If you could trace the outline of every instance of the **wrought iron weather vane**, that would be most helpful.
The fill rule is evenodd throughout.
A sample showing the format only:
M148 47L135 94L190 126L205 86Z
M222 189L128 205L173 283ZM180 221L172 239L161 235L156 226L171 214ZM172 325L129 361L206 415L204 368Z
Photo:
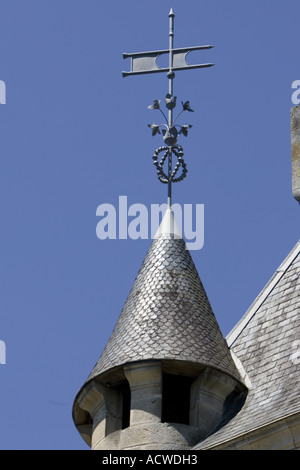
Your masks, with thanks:
M210 63L190 65L186 61L186 57L189 52L196 50L210 49L215 46L207 45L174 49L174 19L175 15L172 8L169 13L169 49L156 51L136 53L124 53L122 58L131 58L131 71L122 73L123 77L134 75L163 72L167 72L167 76L169 80L169 89L165 99L165 104L168 111L167 117L160 107L160 100L155 99L152 105L148 106L149 109L159 110L164 117L166 124L148 124L152 131L152 135L161 134L161 127L165 145L156 149L153 156L154 163L157 169L158 180L168 185L168 206L171 208L172 184L183 180L186 176L187 172L186 165L183 158L183 150L181 146L177 144L177 139L180 134L187 136L189 130L192 126L188 124L180 125L175 124L178 118L184 111L193 112L189 102L190 101L182 102L182 109L174 120L173 115L173 111L176 106L176 101L177 97L173 95L173 81L175 77L175 71L210 67L215 64ZM169 54L169 68L162 68L158 66L156 62L157 58L164 54ZM177 157L177 161L174 167L172 165L172 153ZM167 174L163 169L166 159L168 167ZM161 161L158 161L158 155L164 151ZM178 172L181 166L181 173L178 177Z

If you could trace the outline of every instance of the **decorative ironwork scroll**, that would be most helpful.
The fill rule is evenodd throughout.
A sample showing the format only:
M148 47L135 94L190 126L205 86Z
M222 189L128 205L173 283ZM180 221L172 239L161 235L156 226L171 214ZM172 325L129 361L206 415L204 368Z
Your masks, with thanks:
M162 134L165 145L156 149L153 156L153 161L157 169L157 175L160 182L168 185L168 205L171 206L171 199L172 183L180 182L186 177L187 171L186 165L183 156L183 148L176 143L180 134L187 136L192 124L176 124L178 117L184 112L193 112L189 101L181 102L182 108L174 120L173 116L173 112L177 104L177 98L173 92L173 82L175 75L175 71L210 67L215 64L209 63L191 65L187 63L186 58L189 52L197 50L210 49L215 46L208 45L173 49L174 35L174 13L171 8L169 15L169 49L156 51L123 54L124 59L131 58L131 64L130 71L121 73L126 77L132 75L166 72L169 80L169 89L164 100L168 113L168 117L161 108L160 100L155 99L152 105L148 106L149 109L160 111L166 123L160 124L153 123L148 125L152 131L152 135ZM169 54L169 68L162 68L157 65L157 58L164 54ZM177 159L176 164L172 167L172 158L173 154ZM160 161L158 155L164 152ZM167 170L163 169L167 165Z

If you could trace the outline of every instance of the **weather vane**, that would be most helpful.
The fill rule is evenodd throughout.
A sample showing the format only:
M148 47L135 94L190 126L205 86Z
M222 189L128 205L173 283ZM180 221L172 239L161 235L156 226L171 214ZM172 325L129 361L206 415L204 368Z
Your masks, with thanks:
M173 81L175 77L175 71L210 67L215 64L210 63L191 65L186 62L186 57L188 53L195 50L209 49L215 46L208 45L173 49L174 37L174 19L175 15L172 8L169 13L169 49L156 51L136 53L124 53L122 58L131 58L131 71L122 73L123 77L133 75L166 72L169 80L169 89L165 99L165 105L168 111L168 118L160 107L160 100L155 99L152 105L148 106L149 109L159 110L167 123L158 125L154 123L148 125L152 130L152 135L162 134L165 145L156 149L153 156L154 163L157 169L157 173L159 181L168 185L168 206L171 207L172 184L181 181L186 177L187 171L186 165L183 158L183 150L181 146L177 144L177 140L180 133L187 137L189 128L193 127L189 124L180 125L176 124L178 118L184 111L191 112L195 111L190 106L189 101L182 102L182 108L174 120L173 115L173 111L176 106L177 97L173 93ZM158 57L164 54L169 54L169 68L164 68L159 67L156 62ZM178 158L174 168L172 164L172 153ZM164 152L160 162L158 160L158 155ZM167 159L167 172L164 171L164 165ZM178 174L181 166L181 172L178 176Z

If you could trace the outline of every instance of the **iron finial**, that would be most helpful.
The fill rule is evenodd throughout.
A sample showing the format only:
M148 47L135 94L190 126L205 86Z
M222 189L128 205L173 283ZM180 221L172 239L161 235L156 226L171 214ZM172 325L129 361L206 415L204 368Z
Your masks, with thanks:
M152 123L148 125L152 131L152 135L162 134L165 145L156 149L153 156L153 160L156 167L159 181L168 185L168 204L171 208L171 198L172 184L181 181L186 177L187 171L186 165L183 158L183 149L177 142L178 138L181 134L186 137L192 124L176 124L176 121L183 112L194 112L190 105L190 101L181 102L182 108L174 120L173 113L177 105L177 98L174 94L173 89L173 81L175 77L175 71L199 68L206 68L215 65L210 63L191 65L186 62L186 57L189 52L196 50L210 49L215 46L208 45L174 49L174 19L175 15L172 8L169 13L169 49L149 52L133 53L124 53L123 58L131 58L131 68L129 72L123 72L123 77L131 75L144 74L160 72L166 72L169 83L169 88L164 100L167 111L166 114L161 108L161 100L154 99L152 104L148 106L149 109L160 111L164 118L165 123L161 124ZM160 68L156 62L159 56L165 54L169 54L169 68ZM172 166L172 156L178 157L175 166ZM159 153L163 153L160 162L158 159ZM167 165L167 171L163 170L165 162Z

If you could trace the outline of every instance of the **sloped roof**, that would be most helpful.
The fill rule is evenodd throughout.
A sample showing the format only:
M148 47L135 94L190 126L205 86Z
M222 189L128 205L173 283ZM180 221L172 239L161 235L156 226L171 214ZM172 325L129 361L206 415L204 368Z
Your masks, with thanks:
M222 335L206 294L190 254L183 239L178 237L176 225L172 211L167 211L157 235L153 240L111 336L101 356L87 380L88 381L108 370L126 363L143 360L154 359L174 359L198 363L216 368L240 380L239 374L232 359L226 342Z
M227 337L228 344L233 352L241 362L251 383L251 387L244 405L240 412L225 426L196 446L195 449L207 449L215 447L249 432L300 411L300 245L299 241L241 320Z

